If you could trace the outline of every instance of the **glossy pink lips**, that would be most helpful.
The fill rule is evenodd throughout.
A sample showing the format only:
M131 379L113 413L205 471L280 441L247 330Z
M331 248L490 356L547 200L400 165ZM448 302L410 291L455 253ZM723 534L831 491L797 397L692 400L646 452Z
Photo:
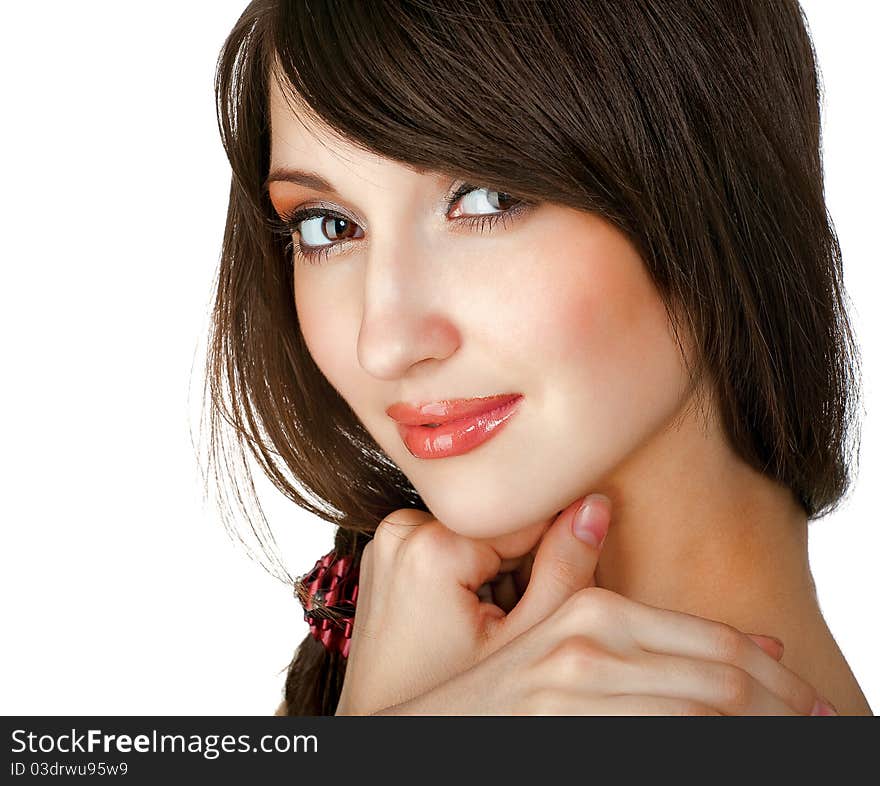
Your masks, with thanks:
M523 395L515 394L472 399L438 402L417 407L399 403L388 408L387 413L398 422L398 430L404 443L411 454L419 458L429 459L455 456L468 452L497 434L516 412ZM424 425L429 423L441 423L435 427Z

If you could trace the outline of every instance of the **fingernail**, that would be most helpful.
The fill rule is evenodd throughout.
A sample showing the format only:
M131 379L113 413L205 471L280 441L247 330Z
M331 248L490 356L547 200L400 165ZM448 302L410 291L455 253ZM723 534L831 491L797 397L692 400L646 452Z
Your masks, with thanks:
M600 547L605 539L608 527L608 516L598 507L602 504L610 505L610 500L603 494L591 494L586 498L574 517L572 528L575 536L584 542L594 547Z
M776 643L779 649L781 655L784 651L784 644L782 640L777 637L765 634L760 634L765 638L769 639Z
M838 716L837 712L831 703L826 700L818 697L811 712L811 716Z
M765 634L746 634L760 645L760 643L756 640L762 639L772 643L776 647L777 651L775 656L777 660L781 659L784 652L784 643L779 638Z

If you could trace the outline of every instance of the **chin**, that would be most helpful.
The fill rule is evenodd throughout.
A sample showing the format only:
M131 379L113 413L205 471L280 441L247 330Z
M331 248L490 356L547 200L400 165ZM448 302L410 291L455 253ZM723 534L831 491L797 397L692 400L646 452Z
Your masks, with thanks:
M423 495L431 514L447 528L465 537L478 540L491 540L493 545L504 558L521 556L531 550L560 511L555 509L548 511L536 511L531 515L515 500L509 499L501 505L489 499L490 505L484 498L477 503L450 506L445 498L436 507ZM459 501L468 502L459 497Z

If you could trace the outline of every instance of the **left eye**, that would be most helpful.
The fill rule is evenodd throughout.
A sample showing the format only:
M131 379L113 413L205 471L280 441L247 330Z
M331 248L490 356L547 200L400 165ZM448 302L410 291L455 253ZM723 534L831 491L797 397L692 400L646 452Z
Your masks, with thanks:
M520 201L508 193L481 187L471 187L471 190L465 192L458 200L459 206L448 213L448 217L453 218L458 217L463 214L474 215L490 214L499 210L503 211L511 209Z

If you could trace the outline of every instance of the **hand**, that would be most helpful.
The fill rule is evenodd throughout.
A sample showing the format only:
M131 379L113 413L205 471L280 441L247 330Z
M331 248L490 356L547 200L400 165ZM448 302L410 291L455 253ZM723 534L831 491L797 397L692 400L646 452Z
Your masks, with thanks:
M819 715L816 690L778 662L783 650L772 638L746 634L727 624L636 602L604 588L592 587L576 591L551 617L534 626L466 672L419 697L375 714L536 715Z
M505 610L495 604L487 582L516 568L551 528L568 528L582 500L578 499L551 520L536 523L525 530L496 538L473 539L457 534L424 511L406 508L393 512L380 523L371 542L366 545L361 560L357 607L343 688L336 714L366 714L416 696L468 669L486 655L486 638L496 629L493 623L505 616ZM551 573L546 583L553 587L555 570L563 570L571 558L563 550L554 556L545 544L542 563ZM561 559L562 566L554 569L553 559ZM561 538L571 547L572 536ZM536 607L533 612L537 619L540 613ZM535 590L530 597L537 602Z
M396 511L382 522L362 557L358 607L342 695L336 714L367 714L418 696L464 672L555 611L580 588L595 586L594 575L599 549L574 537L572 527L574 515L582 500L578 499L546 526L536 554L528 590L510 614L491 602L481 602L477 595L496 574L520 561L498 546L499 540L473 540L456 534L425 512L408 509ZM610 520L610 503L601 495L592 523L601 542ZM753 637L757 644L774 652L777 645L764 637Z
M488 619L480 657L474 666L423 694L374 714L535 715L640 715L819 715L816 690L780 663L782 644L771 637L744 633L725 623L644 604L597 586L592 580L600 550L576 539L566 525L568 510L547 531L537 551L530 581L523 597L508 616ZM600 537L610 522L610 504L599 503L591 524Z
M426 512L403 508L389 515L379 524L371 542L364 549L361 560L357 608L343 687L336 714L367 714L419 694L469 668L480 658L482 641L490 620L504 616L504 611L491 601L481 602L490 580L519 562L519 557L535 545L550 522L538 522L526 532L494 539L475 540L456 534Z

